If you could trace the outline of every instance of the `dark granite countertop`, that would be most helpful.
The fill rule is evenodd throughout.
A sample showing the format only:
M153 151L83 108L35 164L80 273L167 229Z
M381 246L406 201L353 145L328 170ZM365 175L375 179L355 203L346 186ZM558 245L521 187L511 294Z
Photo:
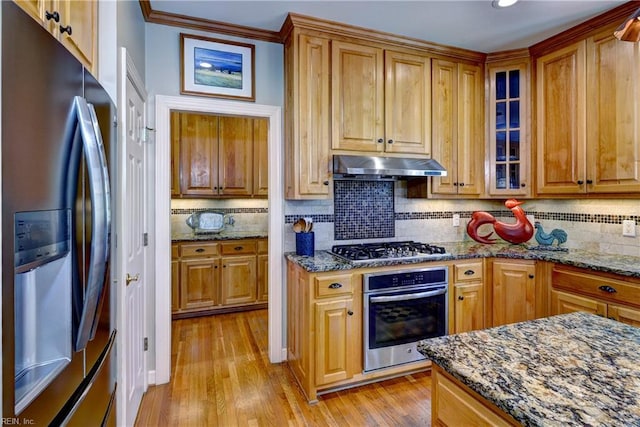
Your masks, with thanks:
M429 262L436 261L494 257L503 258L541 260L590 269L596 271L613 273L625 276L640 278L640 256L615 255L589 252L571 248L567 251L547 250L533 250L523 245L499 244L489 245L477 243L461 242L463 243L437 243L445 248L450 255L429 258ZM355 264L335 257L327 250L318 250L313 257L299 256L294 253L285 253L287 258L310 272L322 272L391 265L403 265L421 263L426 261L409 260L405 261L374 261Z
M264 238L268 237L268 233L259 231L232 231L226 230L219 233L176 233L172 234L172 242L204 241L225 240L234 240L252 238Z
M640 425L640 329L609 319L585 313L577 312L482 330L424 340L418 344L418 350L453 376L526 426L636 426Z

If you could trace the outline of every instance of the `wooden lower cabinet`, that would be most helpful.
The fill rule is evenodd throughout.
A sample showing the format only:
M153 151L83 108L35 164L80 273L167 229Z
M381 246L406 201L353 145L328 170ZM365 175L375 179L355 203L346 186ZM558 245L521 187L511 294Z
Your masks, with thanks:
M264 307L268 299L267 273L268 269L268 257L266 253L258 254L258 247L266 249L266 239L244 239L220 242L216 241L173 243L172 248L172 312L175 317L184 317L199 314L210 314L216 311L230 311L234 309L260 308ZM262 276L258 274L259 261L262 266Z
M432 426L516 426L520 425L517 421L450 375L437 365L433 364L432 369Z
M589 270L564 266L557 266L553 269L552 278L551 303L551 315L571 313L577 311L582 311L610 318L633 326L640 327L640 279L595 272Z
M452 309L453 315L449 317L450 321L449 333L458 333L481 329L485 328L485 293L483 279L483 260L478 261L466 262L460 262L453 265L453 291L450 298L453 298L453 302L450 301L450 310Z
M536 319L536 285L535 276L536 270L535 261L507 259L492 259L491 264L491 274L492 284L491 288L492 326L496 326Z

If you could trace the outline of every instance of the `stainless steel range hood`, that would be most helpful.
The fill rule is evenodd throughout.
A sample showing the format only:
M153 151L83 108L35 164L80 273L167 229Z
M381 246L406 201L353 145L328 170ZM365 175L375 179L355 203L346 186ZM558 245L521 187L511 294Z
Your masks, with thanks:
M334 179L380 179L411 178L434 176L447 176L447 170L435 160L431 159L404 158L392 157L364 156L344 155L333 155L333 174Z

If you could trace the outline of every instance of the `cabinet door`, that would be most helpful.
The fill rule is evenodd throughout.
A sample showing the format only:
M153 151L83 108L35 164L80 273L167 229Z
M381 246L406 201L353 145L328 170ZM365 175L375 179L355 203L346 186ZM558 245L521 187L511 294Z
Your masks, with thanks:
M539 58L536 63L537 83L537 194L557 194L580 193L585 191L585 101L585 73L586 43L582 41Z
M333 150L346 150L372 152L384 152L384 104L383 49L349 43L334 41L332 45L332 127L333 131L332 146Z
M253 123L252 118L220 116L219 121L219 160L218 164L219 186L219 194L239 196L248 196L252 195L253 179Z
M607 316L610 318L635 327L640 327L640 310L627 307L620 306L614 305L608 305L607 310Z
M356 321L353 317L353 299L348 299L315 303L315 318L316 346L315 351L316 385L326 384L352 377L354 359L349 348L354 344L352 340Z
M454 328L454 333L460 333L484 328L484 288L482 283L470 283L466 284L457 284L454 286L455 310L454 318L455 323Z
M180 143L181 194L197 196L217 196L219 187L217 170L218 160L218 117L204 114L180 113L181 132Z
M180 262L178 258L178 247L175 243L172 246L171 277L172 297L171 302L172 312L176 312L180 310Z
M330 190L329 186L331 121L330 108L330 48L328 39L299 34L287 40L285 47L286 102L285 111L285 189L287 199L323 199L328 197Z
M551 315L566 314L579 311L585 312L602 316L607 316L607 306L606 304L595 299L555 290L551 290Z
M453 62L433 59L432 65L432 157L442 164L447 171L447 176L432 178L432 192L436 194L457 194L458 177L457 172L456 124L457 104L457 64Z
M490 195L503 197L508 196L531 197L533 184L530 175L531 147L529 137L529 106L530 102L529 93L529 61L526 62L513 62L490 65L489 74L489 135L487 156L489 165L488 175L489 179L487 188Z
M484 182L484 130L483 126L484 120L483 108L484 102L484 81L481 67L467 64L459 64L458 71L458 92L457 125L457 159L458 181L458 194L473 195L479 195L483 192Z
M257 298L258 302L268 302L268 254L261 254L257 256Z
M206 258L202 259L196 259L182 260L180 264L180 272L181 276L180 287L180 299L181 309L186 310L212 308L218 304L219 272L219 258Z
M54 8L60 13L60 22L54 29L53 34L60 39L61 43L93 74L95 75L97 71L96 61L97 57L97 1L71 0L66 0L62 1L54 1Z
M431 82L430 59L426 57L390 51L385 51L385 152L400 153L430 154L431 148Z
M50 25L48 20L46 20L45 15L46 12L52 12L50 5L50 1L46 0L14 0L15 3L41 25L50 31Z
M222 285L222 305L228 305L252 303L256 301L256 255L248 255L246 256L231 256L222 258L222 273L221 277Z
M527 262L503 261L493 261L492 311L493 317L492 321L492 326L496 326L535 319L535 264Z
M637 77L640 73L640 45L636 43L622 43L615 38L610 30L594 37L587 42L587 120L587 176L586 187L589 192L607 193L624 192L640 192L640 116L640 82Z
M268 132L269 120L265 118L253 118L253 156L254 160L253 173L253 189L252 194L255 196L268 196L268 159L269 155L268 148Z

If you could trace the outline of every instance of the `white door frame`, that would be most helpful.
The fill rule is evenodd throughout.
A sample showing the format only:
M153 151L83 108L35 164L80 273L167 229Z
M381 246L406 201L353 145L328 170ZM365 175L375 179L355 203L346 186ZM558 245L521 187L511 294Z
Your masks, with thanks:
M141 112L146 122L148 100L144 83L132 59L124 46L118 54L119 71L118 122L118 158L117 163L118 177L117 177L119 200L117 204L117 224L115 241L117 262L116 281L116 327L119 332L116 336L117 358L117 381L121 384L118 388L117 409L117 425L125 425L127 414L134 409L127 407L126 382L132 379L126 378L128 355L122 350L127 350L125 331L126 329L124 314L127 309L125 271L127 263L127 256L123 239L126 238L123 221L126 216L123 210L127 183L121 178L125 176L127 164L127 153L124 146L126 140L128 104L127 91L127 81L131 81L132 85L145 103L145 111ZM141 275L146 282L144 287L143 298L143 304L146 308L149 282L148 276L151 254L146 253L144 269ZM146 170L142 172L148 177L152 168L149 167L149 150L146 151ZM143 327L142 336L147 336L148 326L146 319L147 315L143 313ZM143 365L143 370L147 370L148 360L145 351ZM144 392L148 385L148 374L144 379ZM149 192L150 178L148 178L146 184ZM146 217L144 223L149 223ZM139 408L135 408L136 413Z
M155 100L156 113L155 122L156 137L155 152L155 210L156 214L155 245L156 286L155 299L155 372L150 374L150 379L154 379L153 383L160 384L169 382L171 369L171 252L170 196L171 164L170 111L175 110L264 117L269 119L268 151L269 185L268 211L269 210L268 239L269 266L268 270L269 292L268 316L269 358L273 364L283 361L283 339L282 326L283 320L284 220L282 146L281 107L234 101L211 100L203 98L156 95Z

